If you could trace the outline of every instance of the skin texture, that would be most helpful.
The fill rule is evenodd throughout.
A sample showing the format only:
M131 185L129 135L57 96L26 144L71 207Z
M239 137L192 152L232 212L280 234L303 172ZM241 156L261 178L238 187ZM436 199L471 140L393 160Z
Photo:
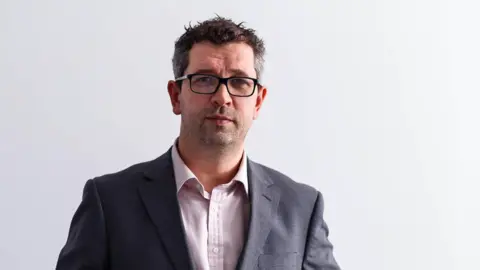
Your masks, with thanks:
M168 82L168 91L172 107L173 113L181 116L181 124L178 148L180 155L186 164L199 179L206 191L210 192L215 186L229 182L236 173L243 155L245 138L254 120L258 118L260 110L267 93L267 89L259 85L251 97L238 97L230 96L225 85L221 85L215 94L198 94L191 91L188 80L182 81L181 88L173 80ZM189 64L184 74L205 73L222 77L239 76L257 77L254 67L254 54L252 48L247 44L239 42L217 45L207 42L194 44L189 54ZM230 120L220 120L219 117L227 118Z

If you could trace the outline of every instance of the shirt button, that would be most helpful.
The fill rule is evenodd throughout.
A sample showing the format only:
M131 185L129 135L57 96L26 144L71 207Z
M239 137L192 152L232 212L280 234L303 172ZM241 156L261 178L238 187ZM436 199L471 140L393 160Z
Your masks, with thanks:
M218 253L219 251L220 250L216 247L212 249L214 250L213 251L214 253Z

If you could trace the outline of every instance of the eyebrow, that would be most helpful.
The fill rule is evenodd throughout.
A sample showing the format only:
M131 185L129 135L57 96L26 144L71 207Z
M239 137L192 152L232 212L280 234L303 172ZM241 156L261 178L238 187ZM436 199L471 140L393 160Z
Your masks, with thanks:
M232 76L249 77L250 77L247 73L240 69L230 69L229 72L232 73ZM192 73L210 74L213 75L217 75L217 73L215 70L211 69L199 69Z

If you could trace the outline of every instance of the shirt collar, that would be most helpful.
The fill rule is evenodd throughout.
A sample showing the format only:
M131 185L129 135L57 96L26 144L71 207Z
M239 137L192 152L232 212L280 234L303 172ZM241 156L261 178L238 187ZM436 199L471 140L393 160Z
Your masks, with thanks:
M177 139L172 147L172 158L174 170L175 180L176 181L177 193L188 180L193 179L197 179L193 172L188 168L180 156L177 147ZM240 165L236 175L233 177L232 181L238 181L242 183L245 189L246 194L248 195L248 184L247 161L247 156L245 151L244 151Z

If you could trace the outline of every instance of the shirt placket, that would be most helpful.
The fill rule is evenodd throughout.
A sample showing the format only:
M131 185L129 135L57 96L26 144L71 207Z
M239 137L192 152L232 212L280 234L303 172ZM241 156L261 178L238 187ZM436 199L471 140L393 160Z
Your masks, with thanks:
M221 203L224 196L223 191L217 189L213 189L210 199L210 203L208 217L209 222L208 235L208 256L210 269L223 269L223 252L224 254L223 245L223 228L221 220Z

